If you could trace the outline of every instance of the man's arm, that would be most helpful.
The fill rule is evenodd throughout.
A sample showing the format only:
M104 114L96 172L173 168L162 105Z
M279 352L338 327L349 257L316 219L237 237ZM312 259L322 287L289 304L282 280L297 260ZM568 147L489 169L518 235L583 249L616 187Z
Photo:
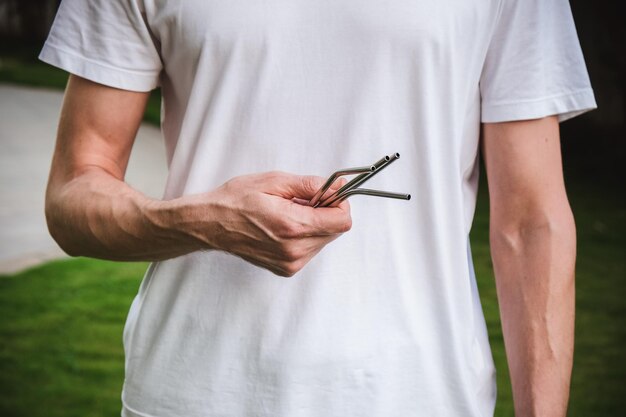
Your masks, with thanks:
M325 178L273 172L235 177L215 190L165 201L151 199L126 184L124 177L132 146L149 94L115 89L71 75L66 91L46 195L46 217L51 234L63 249L71 255L118 260L162 260L198 250L212 249L226 251L280 275L291 277L328 243L351 228L349 205L346 201L336 208L315 209L292 202L292 198L309 199L324 182Z
M503 330L517 416L566 416L573 357L575 294L574 277L576 244L574 220L565 191L562 170L558 121L555 116L541 119L489 124L484 124L482 148L488 177L490 200L490 242Z

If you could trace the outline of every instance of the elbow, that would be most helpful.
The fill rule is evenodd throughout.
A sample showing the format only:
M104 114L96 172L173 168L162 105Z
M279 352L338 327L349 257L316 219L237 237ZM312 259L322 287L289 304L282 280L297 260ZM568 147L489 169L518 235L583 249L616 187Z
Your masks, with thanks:
M574 220L570 209L563 212L536 212L531 216L513 217L506 221L501 217L492 220L490 231L490 242L494 271L500 294L506 294L519 302L520 308L540 309L545 307L548 298L564 303L572 302L575 290L576 233Z
M48 196L47 195L45 205L45 215L47 227L50 235L62 250L69 256L74 257L83 256L80 245L74 240L76 236L71 227L71 222L64 206L53 199Z
M495 275L503 288L508 288L530 301L538 296L528 292L533 288L551 293L561 300L571 299L574 292L575 278L576 238L574 221L571 215L559 215L550 214L519 219L513 222L492 224L490 235L491 251Z
M575 250L576 240L576 233L574 219L569 206L565 209L559 210L538 210L518 216L513 215L505 216L498 216L492 221L490 229L490 240L492 247L496 250L518 253L555 246L565 249Z

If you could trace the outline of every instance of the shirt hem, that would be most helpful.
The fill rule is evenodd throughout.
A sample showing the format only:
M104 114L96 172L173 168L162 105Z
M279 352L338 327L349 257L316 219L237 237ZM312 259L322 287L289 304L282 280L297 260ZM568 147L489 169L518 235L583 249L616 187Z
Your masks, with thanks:
M140 73L138 72L125 70L107 65L90 59L72 52L65 50L46 42L38 57L41 61L64 70L72 74L85 78L89 80L115 88L139 92L148 92L159 86L159 72L154 72Z
M122 402L122 406L121 417L159 417L154 415L141 412L130 407L123 401Z
M528 100L496 104L482 104L481 122L486 123L491 123L520 120L535 119L553 115L557 115L559 123L597 108L597 106L592 88L587 88L578 91L560 95L544 97L534 100Z

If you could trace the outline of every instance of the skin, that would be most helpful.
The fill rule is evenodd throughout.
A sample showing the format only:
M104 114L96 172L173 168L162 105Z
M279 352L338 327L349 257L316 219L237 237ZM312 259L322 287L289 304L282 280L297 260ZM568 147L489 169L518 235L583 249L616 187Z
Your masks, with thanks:
M575 298L574 274L576 251L576 242L574 218L566 195L562 171L558 120L554 116L541 119L483 125L482 149L488 177L490 200L490 242L504 337L512 383L516 416L566 416L573 359Z
M337 207L313 209L299 203L311 198L326 178L271 172L235 177L211 192L185 196L169 201L152 200L124 183L124 175L135 136L149 94L114 89L71 75L66 92L46 196L46 216L51 234L67 254L117 260L162 260L199 250L220 250L228 252L281 276L293 276L327 245L351 227L350 208L347 200ZM484 125L481 145L488 175L491 206L490 239L506 347L512 381L517 416L564 416L567 408L573 349L575 232L573 219L563 184L557 119L550 118Z

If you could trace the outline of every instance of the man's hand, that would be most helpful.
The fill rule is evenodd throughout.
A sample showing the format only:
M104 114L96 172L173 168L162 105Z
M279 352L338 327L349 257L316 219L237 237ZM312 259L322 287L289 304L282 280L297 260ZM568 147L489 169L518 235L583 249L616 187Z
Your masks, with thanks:
M517 417L536 416L562 417L566 415L573 356L574 324L574 292L575 228L572 214L565 191L562 172L558 123L555 116L542 119L490 124L484 125L483 150L489 183L490 205L490 241L504 336L511 377L516 413Z
M201 247L226 251L282 276L292 276L305 266L307 262L326 245L351 228L350 210L347 201L334 208L314 208L294 202L293 200L309 200L324 183L325 178L312 176L301 176L280 172L270 172L236 177L212 192L188 196L160 204L157 209L166 226L183 232L196 239ZM342 183L338 181L330 190L335 191ZM173 211L177 214L163 217L162 214Z
M153 200L128 186L123 180L132 145L147 99L147 94L114 89L71 75L66 92L46 196L46 216L51 234L63 249L71 255L117 260L162 260L199 250L211 249L226 251L282 276L292 276L326 245L351 227L349 204L345 202L334 208L313 208L294 202L310 199L324 182L325 178L274 172L237 177L216 189L205 193L185 196L167 201Z

